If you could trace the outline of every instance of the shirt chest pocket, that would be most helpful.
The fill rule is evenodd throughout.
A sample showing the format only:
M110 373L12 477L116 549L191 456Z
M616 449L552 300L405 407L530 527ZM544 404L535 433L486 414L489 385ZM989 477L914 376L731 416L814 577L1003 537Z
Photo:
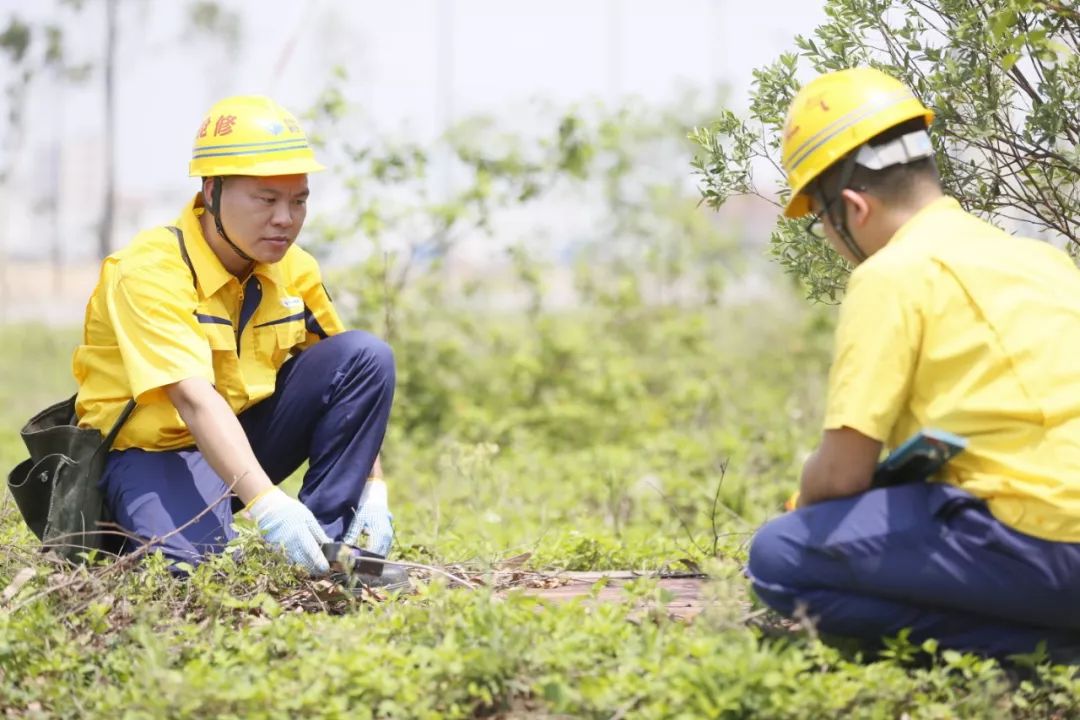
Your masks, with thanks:
M246 395L243 388L237 355L235 331L232 325L219 321L209 323L203 322L202 326L212 353L215 386L234 408L239 407L246 401Z
M295 319L258 326L253 329L256 351L262 361L269 364L276 371L283 365L294 349L305 341L307 334L302 316Z
M216 353L226 351L235 354L236 350L236 341L233 326L222 322L207 323L203 322L202 326L207 338L208 344L212 351Z

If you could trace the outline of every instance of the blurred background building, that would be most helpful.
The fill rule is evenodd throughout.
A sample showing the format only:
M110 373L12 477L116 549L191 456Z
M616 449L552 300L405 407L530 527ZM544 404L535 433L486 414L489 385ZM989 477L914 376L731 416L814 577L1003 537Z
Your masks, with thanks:
M733 110L744 108L753 70L791 48L795 33L808 33L822 17L819 3L802 0L760 0L754 4L729 0L515 0L411 0L403 2L244 0L83 0L0 0L0 33L16 17L38 26L55 25L68 72L48 68L34 74L23 97L0 96L0 115L19 114L19 124L0 123L0 188L0 289L4 322L29 318L76 323L95 279L101 245L119 248L141 228L171 220L198 185L186 176L191 139L205 110L220 96L265 92L300 115L318 99L335 67L348 75L346 101L366 116L366 131L432 140L459 119L480 113L498 114L507 126L527 131L534 118L528 108L537 99L563 106L596 100L615 106L630 97L649 104L671 103L688 90L711 92L723 87ZM747 241L765 243L775 213L767 204L748 203L735 211L746 214ZM334 176L326 172L312 178L315 214L332 208ZM115 198L108 221L104 200L111 156ZM0 80L8 88L19 79L5 57ZM40 42L27 52L45 52Z

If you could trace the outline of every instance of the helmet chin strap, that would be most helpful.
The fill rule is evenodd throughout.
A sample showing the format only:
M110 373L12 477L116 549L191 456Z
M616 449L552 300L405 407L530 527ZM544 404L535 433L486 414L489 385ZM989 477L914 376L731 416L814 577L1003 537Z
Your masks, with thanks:
M816 193L818 202L826 209L830 222L849 251L859 263L867 259L867 255L856 242L847 225L843 204L842 193L847 186L853 174L856 163L856 158L854 152L843 160L836 187L836 194L832 203L828 203L823 189L819 186Z
M219 235L234 252L241 258L250 263L256 263L255 259L247 254L231 241L224 230L221 218L221 195L223 184L223 178L219 176L213 177L209 210L214 217L216 229Z

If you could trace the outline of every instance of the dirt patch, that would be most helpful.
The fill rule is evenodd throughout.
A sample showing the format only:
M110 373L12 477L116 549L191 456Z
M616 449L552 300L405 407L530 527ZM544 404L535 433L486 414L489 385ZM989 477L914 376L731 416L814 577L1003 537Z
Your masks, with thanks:
M589 596L591 602L617 602L626 599L626 584L644 578L654 578L658 589L671 596L665 606L668 616L684 620L690 620L697 616L706 605L702 597L702 590L707 580L706 576L696 574L676 575L653 575L624 571L604 572L567 572L545 578L545 584L538 587L522 586L523 593L556 602L562 602ZM603 586L597 590L594 585L603 581Z

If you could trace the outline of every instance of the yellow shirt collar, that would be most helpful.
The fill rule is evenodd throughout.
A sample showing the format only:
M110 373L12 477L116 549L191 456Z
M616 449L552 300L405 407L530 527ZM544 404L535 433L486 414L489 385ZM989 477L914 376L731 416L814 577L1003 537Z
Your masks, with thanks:
M203 234L200 219L205 210L201 194L196 194L190 203L185 207L177 221L177 225L184 234L185 243L197 277L198 285L204 297L210 297L220 290L233 276L224 266L209 245ZM252 272L281 286L282 277L280 268L276 264L256 263Z

